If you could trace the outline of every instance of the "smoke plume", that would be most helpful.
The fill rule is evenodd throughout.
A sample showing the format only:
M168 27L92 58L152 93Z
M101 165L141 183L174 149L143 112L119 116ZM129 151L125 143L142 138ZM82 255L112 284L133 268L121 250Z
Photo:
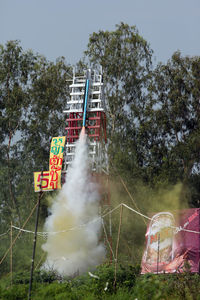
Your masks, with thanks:
M43 266L46 270L55 270L61 275L66 275L71 276L85 272L103 261L105 254L105 250L103 244L99 243L99 237L101 229L101 220L98 216L99 208L99 196L97 186L92 179L89 171L90 167L86 140L87 136L82 134L76 145L75 156L71 166L67 170L66 181L53 203L50 209L50 216L46 219L45 226L45 230L49 233L46 243L42 246L43 250L47 252L47 259Z

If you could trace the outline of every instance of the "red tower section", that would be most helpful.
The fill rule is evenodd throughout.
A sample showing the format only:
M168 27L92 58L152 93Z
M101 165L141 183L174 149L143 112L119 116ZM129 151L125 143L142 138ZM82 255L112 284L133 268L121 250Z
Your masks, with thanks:
M97 111L95 112L88 112L88 116L86 122L87 134L91 140L100 142L100 141L104 140L105 143L107 143L106 128L106 117L105 112L101 111ZM75 112L71 112L66 120L67 125L66 129L67 135L66 133L67 141L67 142L72 143L76 142L76 141L79 137L83 122L83 113Z

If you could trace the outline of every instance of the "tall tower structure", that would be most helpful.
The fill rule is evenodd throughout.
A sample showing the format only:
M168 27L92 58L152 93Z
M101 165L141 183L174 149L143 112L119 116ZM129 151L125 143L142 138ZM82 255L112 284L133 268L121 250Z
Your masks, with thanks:
M102 212L108 212L110 209L110 195L109 190L108 167L107 146L106 123L104 88L102 70L101 73L89 69L83 75L77 74L74 69L73 76L73 80L70 86L70 101L68 101L66 109L63 111L66 115L66 144L64 166L64 172L67 172L68 167L74 159L75 149L75 143L79 138L80 132L84 126L88 137L89 155L91 163L91 171L97 178L100 183L101 189L101 206ZM108 219L105 224L104 231L107 226L108 232L104 235L104 239L108 239L110 244L112 245L112 241L111 214L109 214ZM110 261L112 261L112 254L110 251Z
M73 80L70 86L70 101L68 101L66 109L63 111L66 115L66 146L64 168L66 172L68 166L72 161L74 157L75 147L75 143L78 139L83 126L85 127L89 142L89 154L92 165L92 172L99 174L100 173L104 173L108 174L107 146L106 125L105 103L102 72L100 73L89 69L84 74L80 75L73 72Z

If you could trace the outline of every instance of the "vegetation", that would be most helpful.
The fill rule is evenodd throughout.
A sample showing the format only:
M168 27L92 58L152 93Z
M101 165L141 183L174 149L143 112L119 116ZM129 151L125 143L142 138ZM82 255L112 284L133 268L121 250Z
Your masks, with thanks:
M77 69L81 72L89 66L103 67L108 128L110 173L111 177L111 203L113 207L122 202L131 206L135 205L144 213L164 209L178 209L182 207L199 207L200 179L200 144L199 140L200 128L200 57L183 57L180 52L175 52L166 64L152 65L152 50L149 44L140 36L137 27L119 23L114 31L101 31L91 34L82 61L77 63ZM18 227L23 225L37 201L37 195L33 190L33 172L48 169L50 137L65 134L65 117L62 112L69 98L69 80L72 75L72 68L62 57L51 63L44 57L22 49L19 41L9 41L4 45L0 45L0 186L0 234L9 231L11 222ZM51 279L49 274L36 273L33 291L34 299L98 299L191 299L198 299L199 290L198 275L176 274L169 276L139 276L137 267L127 267L128 264L136 265L140 262L144 241L144 235L146 227L144 220L124 210L120 238L118 261L122 264L117 273L117 287L113 287L113 267L103 266L97 269L96 274L100 277L99 281L87 275L59 283L57 277ZM27 274L18 273L30 270L32 247L32 234L22 234L13 248L13 271L18 272L13 278L13 284L11 288L7 275L10 270L10 259L8 255L2 262L0 272L1 279L0 299L25 299L27 295ZM48 194L42 198L39 227L41 231L48 212L48 205L51 200ZM10 245L10 234L1 235L0 255L1 259ZM36 263L38 269L45 257L41 249L43 241L38 236ZM119 214L113 214L113 246L115 248L119 219ZM34 213L26 228L34 229ZM123 180L135 200L131 200L124 188ZM12 238L14 240L18 232L13 229ZM108 290L104 290L108 281Z
M104 265L97 268L96 272L73 278L60 278L54 273L36 272L33 285L32 298L38 300L49 299L47 300L64 299L78 300L87 299L139 299L143 300L154 299L178 299L182 300L187 299L200 299L200 286L199 275L197 274L192 275L186 272L182 274L155 275L151 274L141 276L139 274L140 268L129 265L125 267L121 266L118 267L118 271L116 275L117 279L117 283L115 286L114 266ZM1 281L0 290L0 299L7 300L7 299L18 300L27 298L28 290L29 274L27 273L19 272L13 278L12 287L8 278ZM97 278L91 277L91 275L97 276Z

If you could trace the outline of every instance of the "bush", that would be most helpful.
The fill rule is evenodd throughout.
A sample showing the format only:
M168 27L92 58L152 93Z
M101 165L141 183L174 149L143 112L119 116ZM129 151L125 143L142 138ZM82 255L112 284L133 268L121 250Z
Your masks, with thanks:
M37 300L41 300L46 299L51 300L64 299L75 300L77 299L73 293L69 284L68 283L60 284L55 282L50 284L45 284L35 287L33 293L33 299Z
M34 277L32 289L32 298L35 300L41 300L45 299L52 300L62 300L66 299L73 300L95 300L99 299L108 300L126 299L155 300L200 300L200 282L198 274L192 274L187 271L182 274L159 274L161 275L152 274L140 275L140 270L139 266L124 266L120 265L117 267L116 282L115 286L115 270L114 265L103 265L98 267L94 273L97 278L92 277L87 273L81 276L77 276L76 278L59 278L55 272L48 272L40 271L34 272ZM28 294L30 273L25 272L20 272L13 275L13 286L10 288L10 277L5 278L0 283L0 300L17 300L26 299Z
M49 272L42 270L36 270L38 271L34 271L33 278L33 282L44 283L51 283L55 281L60 279L60 276L57 275L56 272L53 271ZM28 284L30 280L30 270L29 272L25 271L21 272L18 272L13 274L13 283L16 284Z
M13 285L12 287L5 289L0 288L0 299L3 300L22 300L27 299L28 291L28 285L24 285L25 284L21 285Z

